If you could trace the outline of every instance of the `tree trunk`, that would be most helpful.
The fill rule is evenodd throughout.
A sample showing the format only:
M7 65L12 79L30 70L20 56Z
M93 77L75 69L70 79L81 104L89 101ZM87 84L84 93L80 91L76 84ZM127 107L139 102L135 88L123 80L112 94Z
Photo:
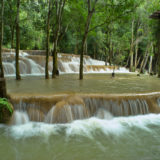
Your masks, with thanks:
M159 79L160 77L160 42L157 44L159 44L158 47L158 57L157 60L158 58L157 64L158 76Z
M82 41L82 45L80 58L80 62L79 75L79 79L82 80L83 78L83 59L85 50L85 46L87 39L88 34L91 21L92 16L95 11L95 7L98 0L95 0L94 3L93 7L91 9L91 0L88 0L88 14L85 27L85 30Z
M3 23L4 9L4 0L1 0L1 10L0 25L0 97L4 98L7 97L6 86L6 82L4 76L3 66L2 61L2 51L3 37Z
M19 68L19 57L20 43L20 35L19 20L19 16L20 4L20 0L17 0L17 10L16 25L16 60L15 58L16 64L16 80L20 80L21 78Z
M140 69L140 73L144 73L144 70L146 66L148 59L149 54L148 50L148 46L147 46L145 54L141 63Z
M130 52L130 72L133 72L134 71L133 66L133 53L134 55L133 51L133 47L134 43L133 45L134 41L134 19L132 22L132 38Z
M79 79L82 80L83 78L83 59L85 50L85 46L87 38L88 33L91 20L93 14L94 13L90 12L89 11L86 24L85 29L85 31L82 42L82 46L80 58L80 70Z
M148 72L150 73L148 74L152 73L152 64L153 56L150 56L149 68Z
M135 49L135 56L134 65L136 71L138 60L137 62L138 50L138 44L137 42Z
M63 10L65 5L66 0L59 0L61 1L56 1L56 11L57 15L56 16L57 26L56 30L55 37L53 45L53 53L52 51L53 59L53 67L52 74L52 78L55 78L57 74L58 75L59 75L57 57L57 52L58 42L61 25L62 19Z
M144 63L142 69L142 73L144 73L146 65L147 65L147 63L149 55L148 47L147 47L145 56L144 61Z
M139 73L142 73L142 70L144 62L144 57L141 63Z
M87 40L86 38L85 49L85 55L87 55L88 49Z
M3 22L4 8L4 0L1 0L1 17L0 21L1 19L0 24L0 77L3 78L4 78L4 74L2 60L2 51L3 37Z
M49 0L48 5L48 14L47 25L46 30L47 34L46 43L46 57L45 72L45 78L48 79L49 79L48 62L49 64L49 48L50 34L50 21L51 7L51 0Z

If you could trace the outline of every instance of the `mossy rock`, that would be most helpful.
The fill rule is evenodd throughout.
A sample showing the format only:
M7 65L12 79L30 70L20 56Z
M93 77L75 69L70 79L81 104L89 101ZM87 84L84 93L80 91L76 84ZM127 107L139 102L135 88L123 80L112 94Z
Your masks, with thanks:
M0 98L0 123L5 123L9 122L10 119L13 113L13 107L8 101L6 98Z

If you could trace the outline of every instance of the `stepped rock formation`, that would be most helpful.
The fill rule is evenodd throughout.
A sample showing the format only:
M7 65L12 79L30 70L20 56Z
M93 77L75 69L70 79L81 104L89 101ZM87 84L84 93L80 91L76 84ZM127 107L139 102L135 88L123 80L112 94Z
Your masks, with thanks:
M109 119L113 117L124 116L138 115L142 115L152 113L160 113L160 93L151 93L149 94L140 94L122 95L88 94L83 94L69 95L65 94L59 95L36 97L12 97L12 103L16 111L17 110L21 110L27 112L28 116L33 121L44 121L48 123L61 123L72 122L73 120L84 119L95 116L96 117L104 119L106 118Z
M19 63L20 67L20 73L24 75L28 74L31 75L44 75L45 73L45 56L44 51L20 51ZM80 60L79 56L80 55L59 53L58 56L58 68L60 73L78 73L79 71ZM112 72L114 67L112 66L106 66L104 61L95 60L88 56L84 56L84 72L87 73L110 73ZM12 77L15 73L15 54L14 50L9 50L5 49L7 50L3 50L3 56L2 54L4 70L5 75L12 75ZM115 70L117 72L127 73L129 72L128 70L124 68L120 68L116 67ZM52 58L50 55L49 60L49 72L51 75L52 69Z

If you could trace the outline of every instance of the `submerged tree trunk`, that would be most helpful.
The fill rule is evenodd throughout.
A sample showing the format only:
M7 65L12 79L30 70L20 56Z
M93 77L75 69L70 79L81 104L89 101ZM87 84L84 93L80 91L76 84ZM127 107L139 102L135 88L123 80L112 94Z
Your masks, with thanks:
M48 12L47 25L46 30L47 34L46 43L46 57L45 72L45 78L48 79L49 79L48 62L49 64L49 48L50 34L50 21L51 7L51 0L49 0L48 5Z
M52 51L53 59L53 67L52 74L52 78L55 78L57 74L58 75L59 75L57 57L57 51L59 36L61 25L62 21L62 17L63 11L65 4L66 0L59 0L61 1L56 0L56 22L57 24L55 36L53 46L53 53Z
M19 68L19 57L20 43L20 35L19 20L19 16L20 4L20 0L17 0L17 10L16 25L16 59L15 57L16 65L16 80L20 80L21 78Z
M80 64L79 79L82 80L83 78L83 59L85 51L85 47L87 39L88 34L91 21L92 16L95 11L95 7L98 0L95 0L94 3L93 7L91 7L91 0L88 0L88 5L87 3L88 7L88 14L85 27L85 30L82 41L82 45L80 59Z

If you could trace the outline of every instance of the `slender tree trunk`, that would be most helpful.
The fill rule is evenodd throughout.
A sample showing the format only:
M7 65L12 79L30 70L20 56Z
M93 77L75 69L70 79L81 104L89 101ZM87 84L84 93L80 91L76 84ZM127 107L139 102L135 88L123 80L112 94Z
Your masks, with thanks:
M20 4L20 0L17 0L17 10L16 25L16 60L15 58L16 64L16 80L20 80L21 78L19 68L19 57L20 43L20 35L19 20L19 16Z
M152 73L152 64L153 56L151 54L150 58L149 67L149 71L148 69L149 74Z
M150 55L150 59L148 68L148 72L149 74L152 73L152 67L153 57L154 56ZM154 52L154 48L152 43L151 45L151 54L155 53Z
M51 7L51 0L49 0L48 5L48 12L47 25L46 30L47 34L46 43L46 58L45 73L45 78L48 79L49 79L48 62L49 64L49 48L50 34L50 21Z
M4 74L2 60L2 51L3 37L3 22L4 8L4 0L1 0L1 17L0 21L1 19L0 24L0 78L4 78Z
M85 49L85 55L87 55L88 49L87 40L86 38Z
M135 57L134 66L136 71L137 65L137 61L138 63L137 59L138 55L138 44L137 42L135 49Z
M144 73L146 65L147 65L149 54L148 48L147 46L146 53L144 60L144 63L142 69L143 74Z
M142 70L144 62L144 57L141 63L139 73L142 73Z
M160 78L160 40L159 42L158 45L159 43L158 48L158 59L157 64L158 74L158 78Z
M83 78L83 59L85 50L85 46L87 38L89 28L92 16L93 13L92 12L88 14L87 20L85 28L85 31L82 42L82 48L80 58L80 70L79 79L82 80Z
M136 70L140 62L141 57L139 57L136 64L135 68Z
M95 0L92 8L91 5L91 0L89 0L87 1L88 5L88 14L85 27L85 30L82 41L82 45L80 58L80 62L79 75L79 79L82 80L83 78L83 59L85 50L85 46L87 39L88 34L91 21L91 19L93 15L93 14L95 11L95 7L98 0Z
M56 20L57 18L56 22L57 20L57 25L55 37L53 45L53 47L54 45L52 54L53 56L53 67L52 74L52 78L55 78L57 74L58 75L59 75L57 57L57 52L58 42L60 30L62 21L62 17L63 11L65 4L66 0L59 0L61 1L56 1L56 11L57 13Z
M148 59L149 54L148 51L148 46L147 46L145 54L141 63L140 69L140 73L144 73L144 70L146 66Z
M1 15L0 20L0 97L4 98L2 97L7 97L6 85L6 81L5 81L3 68L2 59L2 51L3 37L3 24L4 10L4 0L1 0L1 11L0 15L1 13L0 17Z
M134 19L132 22L132 38L130 52L130 71L133 72L133 54L134 54L133 50L134 36Z

